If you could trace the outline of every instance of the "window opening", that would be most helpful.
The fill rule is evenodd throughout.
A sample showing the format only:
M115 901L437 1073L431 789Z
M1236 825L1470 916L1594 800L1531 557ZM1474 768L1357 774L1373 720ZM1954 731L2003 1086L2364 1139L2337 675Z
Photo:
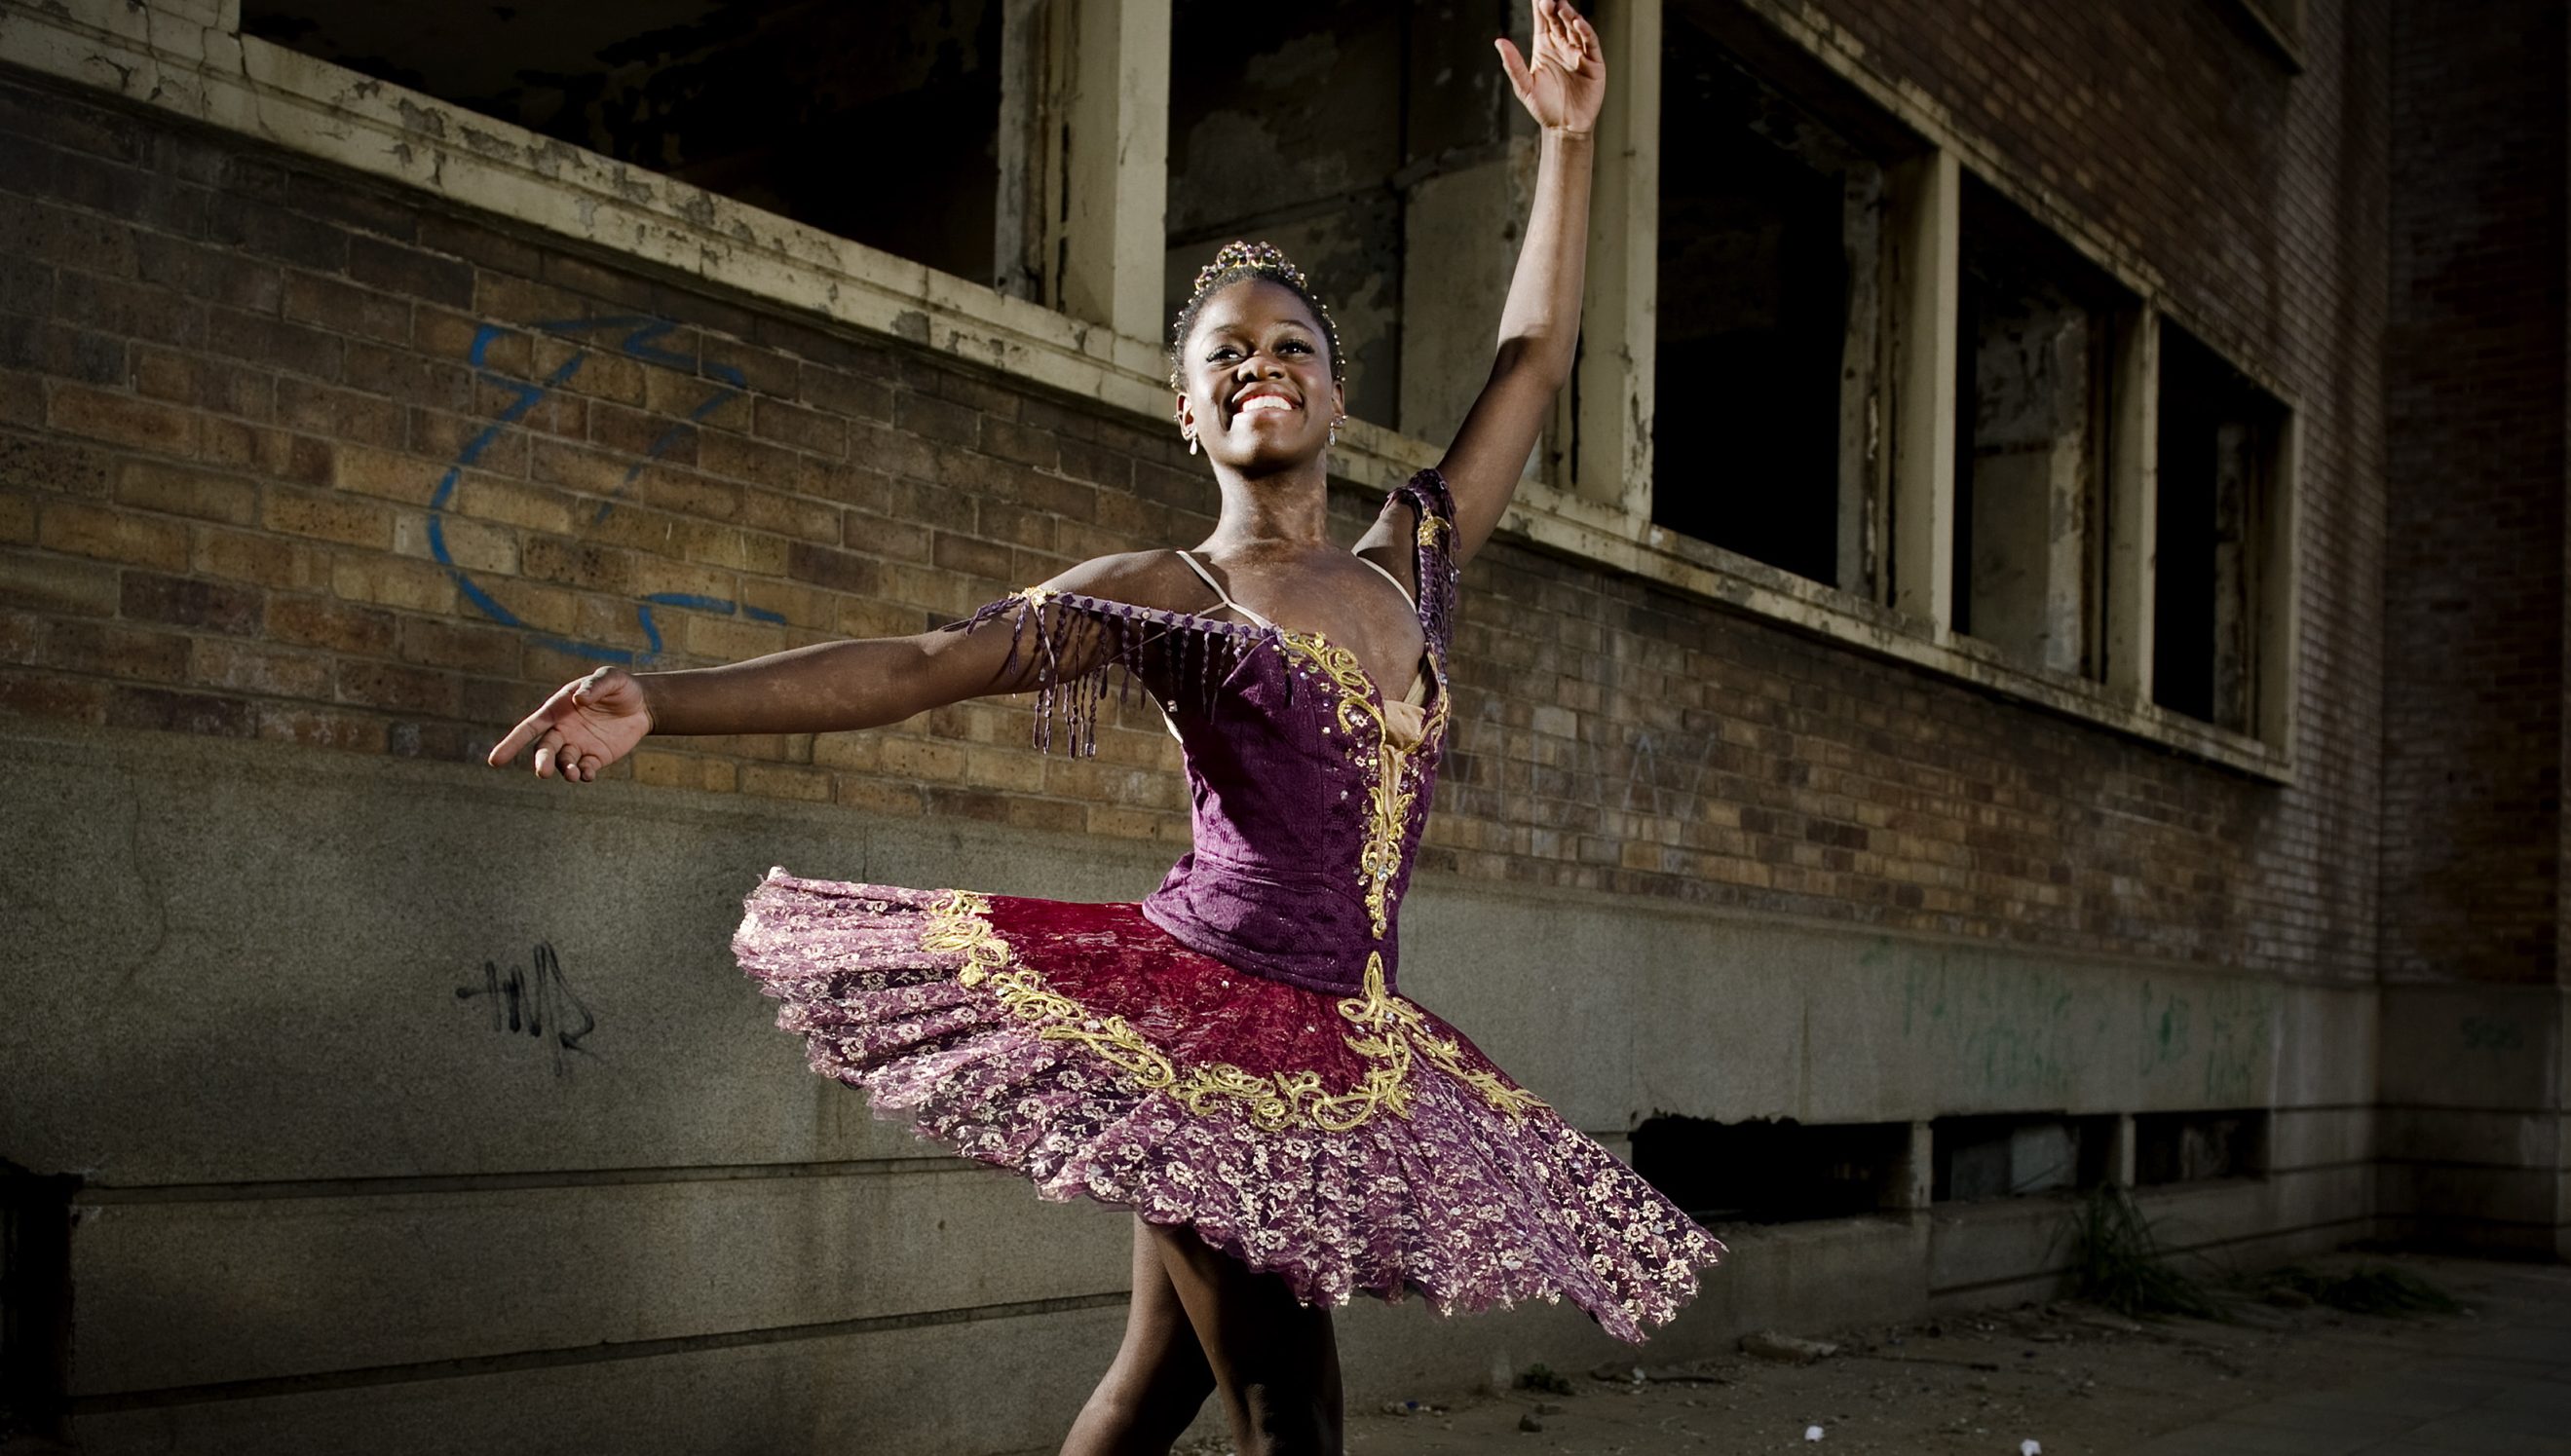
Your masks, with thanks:
M2045 1193L2083 1190L2100 1186L2109 1178L2114 1136L2113 1116L2007 1115L1950 1116L1932 1121L1930 1133L1933 1156L1931 1202L1978 1202Z
M1872 271L1870 209L1851 230L1851 194L1880 193L1880 174L1835 134L1750 73L1740 60L1687 20L1673 15L1666 27L1660 136L1660 224L1655 386L1653 523L1813 580L1840 586L1842 384L1871 377L1871 321L1850 316L1853 274ZM1861 378L1843 382L1851 331L1861 321L1869 333Z
M422 6L395 0L243 0L244 32L678 180L962 277L991 278L998 184L1001 0L907 0L851 7L814 0L652 0L543 6Z
M2099 672L2099 611L2114 329L2135 299L1986 185L1967 178L1961 200L1952 571L1954 628L2041 668L2093 676Z
M35 1174L0 1160L0 1443L16 1428L50 1436L61 1436L68 1403L72 1343L71 1272L72 1201L82 1183L77 1177Z
M2269 588L2266 565L2280 492L2279 469L2287 413L2281 404L2209 348L2174 325L2164 325L2160 368L2153 697L2162 708L2246 733L2259 731L2260 648Z
M1633 1168L1699 1220L1760 1223L1846 1216L1899 1208L1903 1197L1909 1130L1904 1123L1805 1126L1792 1120L1729 1123L1662 1115L1645 1121L1633 1136Z
M2158 1185L2224 1178L2265 1176L2267 1164L2268 1113L2264 1110L2226 1110L2207 1112L2142 1114L2135 1116L2135 1180L2138 1185Z
M1182 305L1198 270L1221 244L1238 238L1271 241L1302 267L1333 314L1344 352L1349 413L1410 428L1401 415L1403 288L1410 207L1443 149L1493 145L1505 134L1488 85L1475 85L1490 59L1487 37L1507 28L1506 6L1482 5L1481 58L1449 57L1442 77L1421 78L1411 63L1414 5L1346 0L1300 8L1248 8L1205 0L1175 0L1172 16L1166 285L1169 313ZM1427 159L1413 155L1410 125L1431 91L1442 92L1451 109ZM1490 319L1477 316L1486 370Z

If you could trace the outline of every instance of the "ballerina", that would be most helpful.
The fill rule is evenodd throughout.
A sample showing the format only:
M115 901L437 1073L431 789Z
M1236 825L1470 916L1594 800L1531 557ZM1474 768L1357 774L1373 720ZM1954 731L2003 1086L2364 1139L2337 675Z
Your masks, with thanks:
M735 951L822 1072L959 1154L1018 1171L1047 1199L1091 1198L1136 1210L1131 1312L1121 1348L1061 1447L1065 1453L1166 1452L1210 1395L1220 1396L1242 1454L1338 1451L1342 1410L1330 1307L1351 1297L1422 1295L1442 1312L1568 1296L1621 1339L1674 1316L1723 1245L1397 986L1398 917L1450 717L1447 661L1459 569L1494 531L1574 359L1595 121L1606 78L1595 31L1557 0L1535 0L1532 55L1496 41L1509 82L1543 132L1535 199L1488 381L1440 463L1393 491L1353 550L1327 540L1325 460L1345 413L1343 360L1333 324L1301 270L1267 244L1230 244L1199 275L1168 342L1178 431L1209 460L1223 502L1217 526L1196 548L1102 556L919 637L820 644L723 668L637 675L606 667L559 690L492 749L496 765L532 744L535 773L585 783L651 733L786 733L878 728L969 697L1033 691L1038 746L1087 750L1111 673L1141 685L1183 745L1195 803L1195 846L1144 901L1101 905L802 878L776 869L750 896Z

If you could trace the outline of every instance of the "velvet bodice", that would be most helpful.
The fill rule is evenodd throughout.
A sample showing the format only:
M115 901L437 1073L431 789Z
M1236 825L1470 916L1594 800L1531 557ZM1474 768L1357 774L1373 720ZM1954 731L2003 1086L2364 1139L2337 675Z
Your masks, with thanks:
M1194 844L1141 906L1143 914L1179 941L1247 972L1315 990L1354 995L1365 985L1370 965L1389 987L1397 978L1397 915L1427 812L1448 719L1446 660L1454 584L1451 504L1442 479L1426 470L1390 495L1412 509L1428 697L1418 739L1406 739L1404 718L1349 650L1321 636L1033 588L988 605L958 629L1010 620L1017 652L1038 654L1038 744L1081 751L1094 745L1095 717L1109 671L1119 668L1158 702L1183 745L1193 804Z

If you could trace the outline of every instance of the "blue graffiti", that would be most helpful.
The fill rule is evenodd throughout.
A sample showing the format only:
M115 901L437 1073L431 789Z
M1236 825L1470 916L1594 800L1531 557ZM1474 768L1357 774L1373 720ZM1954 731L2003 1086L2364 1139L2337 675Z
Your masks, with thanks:
M478 327L467 352L475 376L508 391L512 397L490 423L467 442L450 463L430 501L427 534L432 557L450 573L467 602L502 627L533 629L453 562L445 539L444 514L463 473L508 430L576 375L591 353L587 348L575 353L540 381L516 380L493 370L485 357L491 343L511 331L493 323ZM782 615L722 598L676 592L648 594L636 603L636 619L648 645L641 651L535 633L534 640L544 647L586 660L629 667L647 664L661 655L664 641L653 608L670 608L783 624ZM625 355L646 362L695 370L699 361L656 344L675 324L643 315L537 322L529 330L555 336L623 330L615 345ZM643 471L720 407L748 391L747 377L735 366L709 362L703 369L721 384L649 446L591 518L592 526L604 522Z

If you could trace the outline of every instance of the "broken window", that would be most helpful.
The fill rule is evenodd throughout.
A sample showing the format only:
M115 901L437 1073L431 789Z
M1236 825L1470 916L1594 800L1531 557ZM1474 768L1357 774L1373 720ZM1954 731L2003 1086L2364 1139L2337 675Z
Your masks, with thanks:
M543 6L421 6L398 0L243 0L244 32L967 278L988 280L993 270L1001 33L1001 0L914 0L849 7L818 0L652 0Z
M2140 1114L2135 1117L2135 1184L2154 1185L2238 1177L2258 1177L2265 1173L2268 1114L2263 1110L2233 1110L2210 1112Z
M1953 627L2036 667L2094 676L2105 492L2113 330L2135 302L2103 273L1981 182L1967 178L1961 194L1953 532Z
M1512 31L1508 0L1429 5L1346 0L1299 8L1247 8L1204 0L1176 0L1172 11L1166 291L1171 313L1183 303L1196 273L1225 242L1267 240L1295 259L1331 310L1344 352L1349 413L1426 439L1448 439L1489 372L1492 327L1505 292L1526 205L1523 180L1511 174L1512 144L1531 145L1532 136L1492 54L1488 37Z
M2279 567L2282 563L2283 451L2288 414L2276 399L2176 325L2164 325L2160 361L2153 696L2161 707L2247 734L2261 731L2270 617L2283 609Z
M1854 1215L1902 1206L1910 1134L1907 1123L1805 1126L1792 1120L1727 1123L1663 1115L1646 1121L1633 1134L1633 1168L1699 1221L1774 1222Z
M2018 1115L1949 1116L1932 1121L1930 1133L1933 1152L1932 1202L1978 1202L2033 1194L2082 1190L2099 1186L2109 1179L2115 1119L2106 1116Z
M38 1175L0 1159L0 1439L17 1423L39 1435L61 1436L68 1407L72 1345L72 1257L73 1200L82 1182L76 1176Z
M1673 11L1666 22L1659 156L1660 180L1652 521L1657 525L1824 584L1865 591L1864 526L1875 471L1882 291L1880 230L1885 170L1847 135L1789 98L1687 15Z

